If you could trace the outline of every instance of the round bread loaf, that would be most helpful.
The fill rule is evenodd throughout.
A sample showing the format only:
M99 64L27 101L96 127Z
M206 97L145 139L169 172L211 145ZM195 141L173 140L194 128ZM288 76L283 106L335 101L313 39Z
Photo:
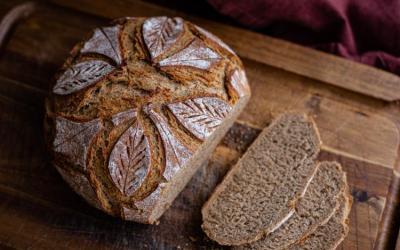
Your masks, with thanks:
M62 176L74 190L94 206L114 216L143 223L154 223L169 206L201 164L205 162L249 99L250 92L241 61L229 47L212 34L178 17L153 17L149 18L125 18L116 20L110 26L95 29L85 41L76 45L57 76L46 106L46 135L54 164Z

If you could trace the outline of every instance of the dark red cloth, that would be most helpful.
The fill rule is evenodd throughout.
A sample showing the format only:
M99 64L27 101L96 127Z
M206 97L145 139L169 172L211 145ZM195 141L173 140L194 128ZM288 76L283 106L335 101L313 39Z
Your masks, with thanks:
M209 3L221 13L230 16L243 25L262 31L269 35L281 38L312 47L363 63L371 65L400 75L400 0L228 0L208 0Z

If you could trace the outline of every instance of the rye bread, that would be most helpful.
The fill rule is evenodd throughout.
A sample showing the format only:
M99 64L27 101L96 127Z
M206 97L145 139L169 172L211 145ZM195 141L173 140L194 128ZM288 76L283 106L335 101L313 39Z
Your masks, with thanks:
M340 205L334 214L327 223L322 225L317 228L315 232L311 234L307 237L292 245L287 249L291 250L318 250L322 249L327 250L332 250L336 249L339 244L343 241L349 232L348 219L352 204L352 199L348 192L343 192L339 199Z
M154 223L169 206L197 169L209 156L249 99L250 91L241 61L222 41L210 33L178 17L151 17L147 18L124 18L114 21L110 26L97 28L82 42L75 46L57 76L46 105L46 136L54 164L67 182L91 204L114 216L143 223Z
M202 210L203 223L202 228L209 237L222 245L240 245L256 241L264 235L272 232L290 218L299 199L304 193L315 172L317 165L315 161L320 149L320 141L318 132L312 119L304 114L285 114L274 120L271 125L264 129L237 164L231 169L206 203Z
M339 207L342 195L347 186L346 176L339 164L335 162L323 162L318 165L318 169L306 191L304 197L301 198L296 207L296 212L289 219L273 232L265 236L261 239L250 244L237 247L235 249L286 249L292 244L314 232L319 226L327 222Z

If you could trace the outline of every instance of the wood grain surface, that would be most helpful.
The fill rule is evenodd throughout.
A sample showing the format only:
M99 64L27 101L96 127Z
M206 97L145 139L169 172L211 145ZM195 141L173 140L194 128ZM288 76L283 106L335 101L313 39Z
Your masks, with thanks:
M220 36L237 51L242 58L248 73L253 95L250 103L213 154L212 158L198 172L163 217L158 226L148 226L119 220L108 216L88 205L67 186L48 161L42 135L43 103L54 73L66 57L73 45L87 35L92 28L106 24L110 18L124 16L176 15L176 12L143 2L116 0L111 4L107 1L78 1L54 0L54 4L41 3L34 15L20 23L11 33L0 55L0 147L0 246L21 249L176 249L221 248L206 238L201 229L200 208L226 172L237 160L256 137L262 128L270 123L275 116L287 110L305 111L314 117L320 130L323 142L322 160L335 160L341 163L348 175L354 201L350 219L350 234L338 249L373 249L376 242L375 248L382 249L391 245L384 238L382 222L390 219L398 201L390 198L389 188L393 182L393 171L398 161L400 109L396 100L400 99L400 78L389 73L248 31L196 18L189 18ZM5 13L20 1L0 2L0 13Z

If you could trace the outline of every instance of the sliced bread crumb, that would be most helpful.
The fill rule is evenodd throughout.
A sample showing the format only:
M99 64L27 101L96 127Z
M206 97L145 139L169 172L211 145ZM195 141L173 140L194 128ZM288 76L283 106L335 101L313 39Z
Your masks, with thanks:
M319 226L316 231L304 239L293 245L288 248L291 250L312 249L316 250L325 249L327 250L332 249L336 249L339 244L344 240L347 235L349 230L348 223L348 218L351 208L352 203L352 199L348 192L343 192L340 198L340 206L335 213L326 224Z
M286 114L281 116L262 132L253 144L239 161L226 176L223 181L217 188L202 210L203 220L202 228L209 237L222 245L239 245L256 241L265 234L269 233L289 218L288 214L292 213L299 198L304 194L305 190L316 170L315 159L319 152L321 142L313 121L305 115L297 114Z
M317 227L327 222L339 207L341 195L347 187L346 176L339 164L335 162L323 162L318 165L317 171L305 193L304 197L300 200L296 208L294 215L275 231L257 241L247 245L240 246L234 249L286 249L293 243L315 231Z

